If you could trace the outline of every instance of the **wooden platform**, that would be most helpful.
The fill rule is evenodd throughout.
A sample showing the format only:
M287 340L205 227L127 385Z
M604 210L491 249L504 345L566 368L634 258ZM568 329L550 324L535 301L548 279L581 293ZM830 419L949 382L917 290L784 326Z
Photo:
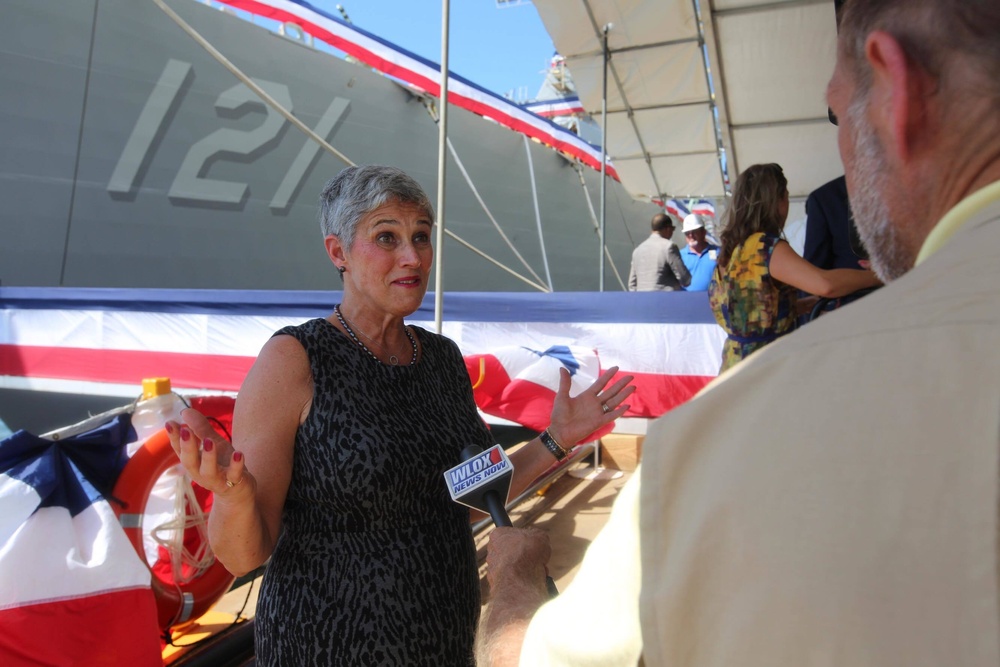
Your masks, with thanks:
M549 533L552 550L549 571L560 591L568 586L577 570L587 548L606 523L618 491L634 473L616 471L610 468L592 479L579 478L571 474L565 474L535 498L526 501L510 512L512 523L516 526L532 525ZM484 603L488 601L488 588L485 575L485 549L492 527L476 535ZM590 473L594 468L588 464L577 464L578 473ZM610 473L621 472L619 477L612 479Z

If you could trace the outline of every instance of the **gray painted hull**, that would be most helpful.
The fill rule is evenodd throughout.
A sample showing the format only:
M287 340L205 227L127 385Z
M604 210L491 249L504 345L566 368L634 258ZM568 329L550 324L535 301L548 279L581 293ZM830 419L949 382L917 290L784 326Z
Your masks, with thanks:
M151 2L134 0L5 0L0 32L0 189L3 237L0 243L0 284L14 286L141 287L236 289L336 289L340 284L324 252L316 218L316 202L323 183L345 165L267 107ZM171 0L170 5L229 59L354 162L392 164L409 172L435 197L438 129L418 95L388 78L190 0ZM530 266L546 277L524 137L464 110L450 107L449 136L485 203ZM599 208L600 174L583 167L586 189L571 162L550 149L529 141L549 268L555 291L598 289L598 239L589 205ZM453 160L448 165L446 228L523 275L527 273L493 227ZM633 201L616 182L608 180L607 243L618 270L626 279L633 245L646 237L654 206ZM533 289L450 239L445 243L445 291L517 291ZM620 289L609 264L606 289Z

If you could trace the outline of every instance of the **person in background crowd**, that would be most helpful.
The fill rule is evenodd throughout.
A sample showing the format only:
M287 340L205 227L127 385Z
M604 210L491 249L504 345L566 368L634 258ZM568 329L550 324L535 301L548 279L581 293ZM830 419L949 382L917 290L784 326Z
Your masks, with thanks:
M214 493L208 536L216 556L234 574L243 575L268 562L255 613L256 665L474 665L473 644L480 607L480 583L468 509L451 500L442 473L461 462L460 452L470 443L488 449L494 442L474 403L471 382L458 347L449 339L404 322L423 301L432 264L434 211L421 186L403 172L389 166L348 167L326 184L321 196L320 222L327 254L344 282L342 299L328 316L279 330L264 346L242 386L235 405L232 445L213 431L208 421L193 409L182 412L185 425L167 422L171 443L193 480ZM563 369L549 429L510 456L514 469L512 493L516 494L584 437L625 413L630 375L607 387L617 368L612 367L578 396L569 397L570 377Z
M806 231L803 252L803 257L812 264L823 269L841 268L858 269L868 268L868 256L852 220L845 176L840 176L815 189L808 195L805 206L806 216Z
M826 183L810 193L805 204L807 218L803 257L812 264L822 269L866 269L870 267L867 252L864 248L852 218L848 197L845 177L841 176ZM832 302L830 307L835 308L855 300L867 292L863 291L857 295L847 295Z
M673 219L664 212L653 216L651 223L651 235L633 250L628 286L629 291L670 291L679 290L690 284L691 277L681 258L677 247L671 239L674 231Z
M707 667L904 666L995 667L1000 663L1000 525L998 519L1000 435L1000 261L1000 11L997 0L846 0L841 18L836 66L827 90L857 226L885 287L756 353L697 397L657 420L647 433L640 470L621 491L605 529L590 547L571 585L545 605L546 534L536 530L500 528L491 533L487 559L492 598L480 630L480 667L511 665L626 665Z
M796 289L821 297L837 297L881 284L873 272L843 269L821 270L800 257L782 237L789 206L787 181L780 166L776 164L750 165L739 177L733 189L732 201L726 212L718 262L709 289L710 302L717 321L726 331L720 373L776 339L794 330L799 312Z
M707 238L707 231L700 215L691 213L684 218L682 230L687 242L686 246L679 251L682 259L691 276L691 282L685 289L689 291L704 291L708 289L717 261L719 246L710 243Z

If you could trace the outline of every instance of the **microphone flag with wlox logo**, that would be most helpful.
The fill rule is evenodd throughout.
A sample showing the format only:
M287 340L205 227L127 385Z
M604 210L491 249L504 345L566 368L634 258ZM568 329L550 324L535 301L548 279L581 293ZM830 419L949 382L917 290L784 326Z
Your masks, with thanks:
M491 490L497 492L503 502L506 503L514 468L501 445L496 445L446 471L444 475L452 500L485 513L489 513L489 508L484 495Z

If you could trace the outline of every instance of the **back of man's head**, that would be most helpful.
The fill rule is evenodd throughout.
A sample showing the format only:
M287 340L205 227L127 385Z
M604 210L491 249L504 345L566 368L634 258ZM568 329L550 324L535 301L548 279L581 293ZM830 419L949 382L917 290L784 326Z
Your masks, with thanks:
M972 192L996 180L1000 170L1000 58L1000 0L846 0L839 15L838 63L827 92L832 111L841 119L839 140L854 219L877 273L884 281L897 278L912 268L927 236L944 215Z
M940 95L953 94L966 87L968 82L983 93L1000 99L1000 78L996 74L1000 69L1000 3L996 0L846 0L838 13L838 28L842 44L855 68L856 80L862 91L866 91L871 81L871 70L864 65L867 36L878 29L893 35L918 65L941 82Z
M672 218L668 214L662 213L654 215L651 221L651 226L652 232L663 235L668 228L671 232L675 226Z

